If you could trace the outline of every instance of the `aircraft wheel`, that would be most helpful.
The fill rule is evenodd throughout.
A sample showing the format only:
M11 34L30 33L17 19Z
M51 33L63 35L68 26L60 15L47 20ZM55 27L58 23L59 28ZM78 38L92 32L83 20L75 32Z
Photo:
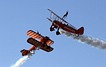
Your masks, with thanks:
M60 32L58 31L57 30L56 35L60 35Z
M50 31L54 31L54 28L50 27Z

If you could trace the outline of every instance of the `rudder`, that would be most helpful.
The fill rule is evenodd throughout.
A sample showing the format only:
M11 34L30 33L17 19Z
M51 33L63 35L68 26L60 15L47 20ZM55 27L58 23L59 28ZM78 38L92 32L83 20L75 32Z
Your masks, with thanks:
M82 27L78 29L78 33L81 35L85 34L84 33L84 27Z

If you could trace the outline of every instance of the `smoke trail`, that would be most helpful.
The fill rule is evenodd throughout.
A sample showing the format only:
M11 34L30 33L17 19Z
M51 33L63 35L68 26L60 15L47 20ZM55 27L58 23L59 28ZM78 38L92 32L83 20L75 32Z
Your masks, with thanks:
M80 36L70 33L66 32L61 30L60 33L63 34L64 34L69 37L70 36L74 39L80 41L80 42L88 44L93 46L96 47L103 49L106 49L106 41L105 41L98 39L90 37L83 35L78 35Z
M24 56L18 60L15 64L14 64L10 67L20 67L29 57L29 55L25 56Z
M102 40L93 38L91 37L86 36L82 35L74 37L73 38L75 39L85 43L93 46L96 47L103 49L106 49L106 42Z

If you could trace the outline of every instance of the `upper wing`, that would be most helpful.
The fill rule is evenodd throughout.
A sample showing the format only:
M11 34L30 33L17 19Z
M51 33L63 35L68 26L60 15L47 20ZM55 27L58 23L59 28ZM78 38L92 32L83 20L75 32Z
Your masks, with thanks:
M52 10L48 9L53 15L54 17L55 15L54 19L56 19L56 18L61 21L64 21L65 23L69 23L62 18L53 12ZM50 18L52 18L51 16Z
M39 39L39 40L43 38L43 36L42 35L31 30L30 29L27 33L27 35L31 37L31 38L38 39Z
M39 41L45 37L43 36L42 35L31 30L30 29L27 33L28 37L29 35L30 37L35 39L39 39ZM53 44L55 42L50 39L48 40L47 40L46 44L49 46Z
M49 47L50 46L55 42L49 39L46 43Z
M77 29L77 28L70 24L65 20L53 12L52 10L48 9L51 13L52 15L51 14L50 18L46 18L52 22L55 20L57 20L65 23L72 27L72 28ZM68 14L67 12L66 14Z

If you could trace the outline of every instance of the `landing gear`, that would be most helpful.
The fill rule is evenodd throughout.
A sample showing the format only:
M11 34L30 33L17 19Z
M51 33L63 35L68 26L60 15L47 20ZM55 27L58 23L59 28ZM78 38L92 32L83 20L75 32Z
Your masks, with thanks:
M50 30L50 31L54 31L54 27L53 29L51 25Z
M56 31L56 35L60 35L60 32L58 31Z
M50 31L55 31L53 30L57 29L57 26L53 23L50 28Z
M60 35L59 28L58 28L56 32L56 35Z

